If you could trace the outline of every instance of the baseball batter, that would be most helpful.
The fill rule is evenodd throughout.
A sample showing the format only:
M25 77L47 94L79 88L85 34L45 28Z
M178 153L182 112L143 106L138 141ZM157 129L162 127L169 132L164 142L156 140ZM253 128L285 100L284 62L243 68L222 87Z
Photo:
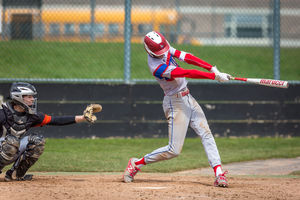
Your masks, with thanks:
M151 72L160 85L164 92L163 109L168 122L169 145L159 148L139 159L135 158L130 159L123 175L124 182L132 182L135 176L142 166L164 160L171 159L179 155L182 149L186 135L188 127L189 126L200 136L210 165L214 170L216 178L214 184L215 186L228 187L228 181L221 167L221 159L213 136L208 125L206 118L200 106L190 93L187 84L186 77L198 79L209 79L216 80L220 82L225 82L230 80L229 74L219 72L217 68L189 53L177 50L170 46L168 42L160 32L151 31L144 38L144 47L148 55L148 65ZM193 69L184 69L180 67L175 60L175 58L190 64L203 68L211 72L205 72Z
M58 126L84 122L84 121L93 122L97 119L93 113L102 111L101 105L97 104L91 104L85 109L83 115L69 116L50 116L40 112L37 112L37 99L35 98L37 92L34 86L28 83L20 82L16 82L11 85L10 94L10 100L7 102L0 105L0 172L6 166L14 163L12 167L6 172L4 180L9 181L16 180L20 181L33 179L31 174L25 175L28 169L37 161L44 151L45 141L44 136L34 133L27 133L28 130L33 127L40 127L46 125L58 125Z

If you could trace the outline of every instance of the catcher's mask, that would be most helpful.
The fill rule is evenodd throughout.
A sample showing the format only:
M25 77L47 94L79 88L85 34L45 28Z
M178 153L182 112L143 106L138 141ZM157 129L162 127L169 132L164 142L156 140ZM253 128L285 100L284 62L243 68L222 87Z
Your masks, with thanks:
M37 92L34 86L28 83L24 82L16 82L12 84L10 90L10 98L14 104L19 105L25 109L25 113L26 112L30 114L36 114L37 112L37 97L36 99ZM23 96L25 96L26 95L30 95L34 97L34 101L32 105L27 105L24 101Z
M163 35L158 32L154 31L147 33L144 38L144 47L148 54L153 57L158 57L162 55L170 49L170 46L168 42Z

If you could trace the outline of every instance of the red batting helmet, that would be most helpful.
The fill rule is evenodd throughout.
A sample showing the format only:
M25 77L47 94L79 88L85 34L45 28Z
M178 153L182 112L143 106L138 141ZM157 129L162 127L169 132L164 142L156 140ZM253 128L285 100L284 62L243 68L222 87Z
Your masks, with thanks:
M149 55L154 56L160 56L162 55L170 49L170 46L168 42L163 35L158 32L154 31L147 33L144 38L144 45L145 49Z

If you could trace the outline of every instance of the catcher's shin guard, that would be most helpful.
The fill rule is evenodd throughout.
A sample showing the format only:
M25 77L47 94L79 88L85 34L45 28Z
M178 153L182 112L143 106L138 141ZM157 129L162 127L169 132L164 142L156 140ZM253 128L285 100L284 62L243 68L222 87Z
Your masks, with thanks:
M28 139L29 144L28 142L27 148L22 157L24 159L20 159L20 163L19 163L17 168L16 169L16 174L17 178L22 178L30 167L36 162L43 152L44 151L45 141L44 137L40 135L34 134L32 135L30 135Z
M23 154L22 154L14 164L11 169L8 170L5 175L4 180L7 181L17 180L18 181L23 181L32 180L33 175L31 174L25 175L28 170L38 159L39 158L27 157Z
M33 166L34 163L38 160L37 158L29 157L27 158L26 158L20 161L18 168L16 170L16 175L17 179L23 179L26 173L31 166Z
M27 174L21 177L17 177L16 173L17 172L12 169L11 169L7 171L4 178L4 181L8 182L11 181L15 180L18 181L31 181L33 177L33 175L31 174Z
M4 165L2 165L0 162L0 174L2 173L2 169L6 166Z
M32 179L32 175L25 175L28 170L31 166L35 164L35 163L43 152L44 150L45 140L42 136L34 134L29 136L28 140L28 144L26 149L24 153L20 155L20 156L15 163L11 169L7 171L5 178L6 181L10 181L15 179L21 181L26 180L30 180Z
M12 163L16 158L18 154L18 150L20 145L20 143L19 139L12 135L7 135L4 140L0 142L0 165L4 165L4 166Z
M43 136L41 135L33 134L29 136L28 141L27 147L24 153L26 157L28 157L39 158L42 154L44 150L45 144L45 140Z
M7 135L4 140L3 139L0 143L0 174L2 173L2 169L6 166L14 162L14 161L17 157L18 151L20 144L20 142L15 136L11 135Z

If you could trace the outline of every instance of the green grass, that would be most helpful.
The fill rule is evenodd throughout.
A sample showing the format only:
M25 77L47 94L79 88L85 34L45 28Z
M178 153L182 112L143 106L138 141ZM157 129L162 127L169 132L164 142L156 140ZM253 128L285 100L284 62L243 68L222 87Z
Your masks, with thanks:
M295 175L300 176L300 171L295 171L291 173L291 175Z
M123 67L124 63L124 47L123 43L84 43L52 42L28 41L2 41L0 44L0 69L1 71L0 78L117 78L122 79L124 75ZM175 48L189 52L214 65L217 65L220 70L236 76L273 78L273 49L266 47L226 47L179 45L174 45ZM300 48L281 48L281 79L292 80L300 80ZM132 44L131 65L132 68L131 73L131 78L153 79L153 78L147 66L147 57L142 44ZM185 68L192 68L192 66L185 64L180 65Z
M44 171L53 172L57 171L76 172L120 172L124 170L130 157L141 157L148 153L150 153L157 148L164 146L168 143L168 138L158 138L154 139L47 139L45 151L36 164L31 169L31 171ZM258 138L254 139L244 138L216 138L217 143L223 164L228 163L260 159L277 158L287 158L300 156L300 138ZM143 167L143 171L148 172L171 172L209 166L206 155L203 149L202 144L199 138L187 138L184 145L182 152L179 157L173 159L152 164Z

